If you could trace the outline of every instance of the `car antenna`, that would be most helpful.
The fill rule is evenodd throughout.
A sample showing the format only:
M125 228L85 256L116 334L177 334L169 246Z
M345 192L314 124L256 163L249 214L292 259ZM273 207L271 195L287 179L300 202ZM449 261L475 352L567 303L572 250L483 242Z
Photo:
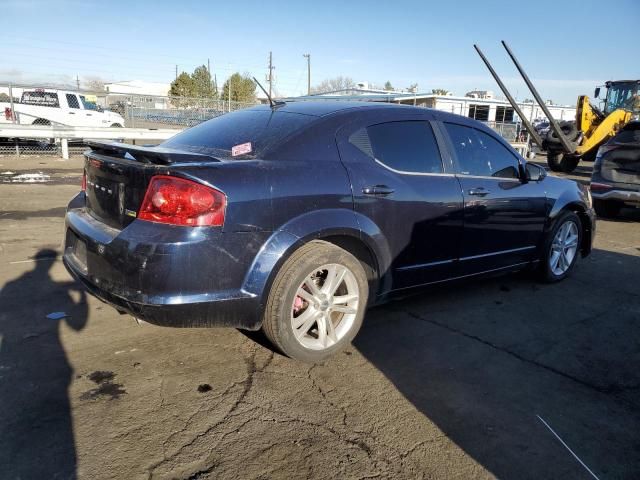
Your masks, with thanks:
M285 105L285 101L276 101L274 102L270 95L255 77L252 77L253 79L265 94L267 98L269 101L271 108L274 108L279 105Z

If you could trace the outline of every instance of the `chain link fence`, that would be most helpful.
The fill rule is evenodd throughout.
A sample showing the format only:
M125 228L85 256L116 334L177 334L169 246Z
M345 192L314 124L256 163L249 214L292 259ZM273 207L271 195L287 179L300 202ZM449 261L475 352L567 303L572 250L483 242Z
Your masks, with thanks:
M62 145L52 139L48 141L24 139L4 139L0 138L0 158L5 157L33 156L42 155L61 157L63 154L62 149ZM69 155L78 155L87 150L86 145L81 141L69 141L68 148Z
M107 94L96 99L98 107L120 114L124 119L125 127L136 128L187 128L198 124L202 122L229 112L251 107L257 105L257 102L239 102L220 99L180 97L167 97L117 94Z
M37 124L65 125L66 118L71 118L77 126L94 126L96 121L110 112L117 114L117 118L112 117L104 126L119 126L131 128L166 129L182 130L226 113L254 106L259 102L242 102L230 101L219 98L199 98L144 95L125 93L82 91L78 92L49 88L6 86L0 85L0 106L4 107L5 122L16 121L24 125ZM0 155L61 155L62 145L53 139L47 141L28 139L0 139ZM530 137L519 122L484 121L487 125L505 138L509 142L527 142ZM17 112L34 108L34 100L46 100L50 104L38 107L42 113L43 118L37 119L32 116L11 116L7 108ZM69 142L69 154L80 153L86 148L81 142ZM78 115L60 115L60 111L73 112L76 107ZM80 119L84 112L87 116L87 124L83 125ZM6 103L8 96L5 91L11 92L11 104ZM46 118L47 111L51 111L51 118Z
M254 106L260 103L231 101L218 98L196 98L120 93L65 90L51 87L38 88L31 86L0 85L1 122L28 125L51 125L85 127L96 127L94 126L181 130L226 113ZM54 139L44 141L26 138L0 138L0 155L61 155L62 145ZM69 154L82 153L86 148L81 141L69 141Z

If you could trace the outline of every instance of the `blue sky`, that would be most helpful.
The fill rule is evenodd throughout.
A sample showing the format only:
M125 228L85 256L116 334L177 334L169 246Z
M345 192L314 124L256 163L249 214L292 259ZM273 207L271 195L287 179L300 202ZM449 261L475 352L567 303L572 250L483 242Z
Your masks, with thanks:
M442 87L461 95L472 89L499 90L472 47L477 42L519 100L530 96L499 43L503 38L510 45L544 97L571 105L579 93L591 94L595 85L609 79L640 78L640 63L632 39L640 25L640 0L619 0L607 2L561 0L551 1L391 1L255 2L249 0L196 2L188 1L0 0L2 16L0 82L70 82L78 74L81 79L94 76L109 80L139 80L171 82L176 66L189 72L209 58L220 83L233 71L249 72L261 80L265 77L269 50L273 51L277 92L287 95L302 94L306 89L306 52L311 54L312 84L339 75L383 85L388 79L398 89L418 82L420 92Z

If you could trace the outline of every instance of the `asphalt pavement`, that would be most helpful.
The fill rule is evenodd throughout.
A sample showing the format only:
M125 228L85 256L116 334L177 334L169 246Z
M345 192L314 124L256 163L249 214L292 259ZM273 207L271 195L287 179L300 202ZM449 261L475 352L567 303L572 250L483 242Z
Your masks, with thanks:
M282 479L449 478L554 479L640 479L640 211L626 210L618 220L599 220L594 253L580 262L571 278L557 285L540 284L531 275L519 274L438 287L417 296L370 310L352 347L322 365L301 364L273 352L262 335L231 329L171 329L138 323L88 295L74 283L60 262L64 207L79 188L81 158L63 161L53 157L0 157L0 479ZM572 178L587 181L590 164L583 165Z

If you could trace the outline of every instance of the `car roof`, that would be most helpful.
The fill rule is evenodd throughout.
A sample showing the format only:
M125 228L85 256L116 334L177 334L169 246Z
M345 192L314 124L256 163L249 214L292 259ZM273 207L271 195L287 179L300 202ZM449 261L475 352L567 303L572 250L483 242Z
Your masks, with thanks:
M290 101L281 106L276 106L276 111L321 117L352 109L380 110L399 109L406 111L408 109L418 109L424 112L424 107L417 107L387 103L377 102L353 101L325 100L310 101L306 100L302 101ZM267 105L258 106L251 108L254 110L263 110L271 108Z

